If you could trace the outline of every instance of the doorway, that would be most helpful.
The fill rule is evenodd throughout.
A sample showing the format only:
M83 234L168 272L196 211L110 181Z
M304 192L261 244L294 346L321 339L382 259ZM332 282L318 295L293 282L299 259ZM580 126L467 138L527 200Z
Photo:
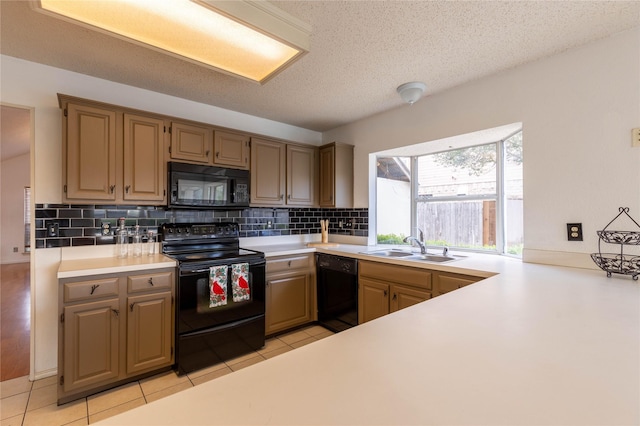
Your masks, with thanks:
M0 233L2 240L0 256L0 310L0 382L30 374L31 320L31 253L33 237L31 222L33 217L34 205L31 194L32 171L31 148L33 137L33 109L2 104L0 108L0 153L1 163L0 194L2 209L0 216Z

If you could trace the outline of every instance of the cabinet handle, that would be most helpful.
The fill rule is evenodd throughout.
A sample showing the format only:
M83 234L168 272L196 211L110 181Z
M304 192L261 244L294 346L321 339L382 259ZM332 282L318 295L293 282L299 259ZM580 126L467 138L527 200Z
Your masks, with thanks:
M290 269L291 265L291 261L288 261L288 266Z
M219 159L219 152L219 151L215 153L217 154L215 154L217 159L218 157Z
M205 154L206 157L209 157L210 152L208 149Z
M99 284L95 284L91 286L90 296L91 295L93 295L95 291L100 285Z
M135 303L131 303L130 306L130 312L133 312L133 310Z
M395 294L394 292L392 299L392 300L396 300L397 298L396 292Z
M282 193L280 196L280 200L283 200L284 196Z
M288 195L288 200L291 200L291 194Z
M110 193L114 193L115 187L115 185L112 185L109 187Z
M388 293L387 290L384 290L383 293L384 297L387 297Z
M115 315L117 318L119 315L119 310L115 309L112 309L112 311Z
M130 185L126 185L128 186L125 186L125 192L128 194L129 193Z
M154 286L153 280L151 276L148 281L148 284L152 286Z

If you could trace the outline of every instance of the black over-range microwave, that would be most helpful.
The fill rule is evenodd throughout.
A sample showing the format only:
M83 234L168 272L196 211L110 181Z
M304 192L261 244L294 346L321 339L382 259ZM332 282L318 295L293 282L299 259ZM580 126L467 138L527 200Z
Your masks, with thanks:
M168 162L168 185L169 191L168 208L188 208L229 209L249 207L250 192L250 184L249 171L243 170L183 163Z

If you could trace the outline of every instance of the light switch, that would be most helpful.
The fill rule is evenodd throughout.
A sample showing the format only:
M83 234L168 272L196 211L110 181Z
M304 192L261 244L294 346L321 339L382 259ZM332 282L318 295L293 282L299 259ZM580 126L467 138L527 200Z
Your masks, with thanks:
M567 223L567 229L568 241L583 241L582 228L582 224L580 223Z

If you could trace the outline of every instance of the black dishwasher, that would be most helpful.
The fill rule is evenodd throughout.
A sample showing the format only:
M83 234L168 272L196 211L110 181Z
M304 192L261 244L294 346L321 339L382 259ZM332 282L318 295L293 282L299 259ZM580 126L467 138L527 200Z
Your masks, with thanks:
M331 331L339 332L358 325L358 289L357 260L355 259L320 253L316 253L317 283L318 322Z

